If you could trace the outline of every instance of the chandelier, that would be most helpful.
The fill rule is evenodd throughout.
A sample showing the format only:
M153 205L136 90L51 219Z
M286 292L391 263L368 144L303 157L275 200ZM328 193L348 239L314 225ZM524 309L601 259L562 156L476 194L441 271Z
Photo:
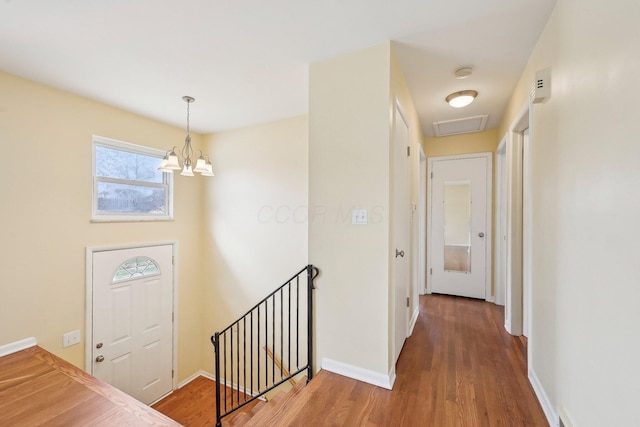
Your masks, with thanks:
M160 165L157 170L163 172L173 173L174 171L181 170L180 176L194 176L194 172L200 173L203 176L214 176L209 156L205 159L200 149L200 155L193 166L194 151L191 144L191 140L189 122L190 104L196 100L192 97L188 96L181 97L187 104L186 136L184 145L178 155L176 152L177 147L175 146L167 152L162 160Z

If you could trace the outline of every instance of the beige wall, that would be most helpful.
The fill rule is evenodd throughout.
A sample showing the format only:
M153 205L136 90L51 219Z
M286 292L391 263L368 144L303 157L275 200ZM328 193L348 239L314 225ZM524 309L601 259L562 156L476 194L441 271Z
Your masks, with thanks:
M309 260L321 269L316 292L316 366L320 366L324 358L358 367L384 375L388 375L389 287L389 258L390 144L390 49L388 43L347 55L311 64L309 82L309 193L311 216L309 227ZM368 225L351 225L351 211L355 208L369 209Z
M638 387L640 351L639 325L640 277L637 243L640 239L640 200L638 196L640 147L640 123L636 101L640 96L639 73L640 3L631 1L605 2L593 0L560 0L519 82L500 128L503 135L522 109L535 71L551 66L552 95L547 103L533 106L531 137L533 151L532 274L532 321L529 348L532 353L530 366L549 399L553 410L564 408L575 426L640 425L640 391Z
M85 247L171 240L179 241L179 304L178 379L182 380L200 369L203 340L200 266L201 262L201 241L197 224L201 224L201 178L175 177L175 221L135 223L90 223L92 188L92 134L162 149L182 143L185 131L111 107L4 73L0 73L0 140L2 144L3 165L0 169L0 224L0 270L2 274L0 285L0 343L5 344L33 335L41 346L80 367L84 367L85 297ZM76 329L83 331L81 344L62 349L62 334ZM195 144L200 142L199 135L193 135Z
M204 227L202 231L205 238L203 271L206 276L204 294L206 332L209 336L228 325L308 263L307 229L308 223L308 117L302 116L266 124L205 136L205 144L214 164L215 179L207 182ZM204 368L213 373L213 352L210 342L204 349Z
M392 187L392 117L396 101L400 104L409 124L413 154L411 158L411 197L416 203L418 194L419 145L422 137L414 107L401 71L391 51L390 42L377 46L310 65L309 174L309 191L311 215L309 226L309 260L321 268L316 290L317 366L325 359L367 372L377 379L387 378L393 367L394 308L393 289L393 239L391 223ZM368 225L352 225L350 211L355 208L369 210ZM412 298L414 308L418 298Z

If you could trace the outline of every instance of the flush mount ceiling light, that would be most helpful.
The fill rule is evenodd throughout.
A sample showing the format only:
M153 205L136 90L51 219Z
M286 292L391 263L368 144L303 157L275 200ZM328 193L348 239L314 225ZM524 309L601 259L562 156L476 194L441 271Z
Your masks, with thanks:
M455 108L461 108L466 106L472 103L477 96L478 92L474 90L464 90L462 91L455 92L449 95L445 98L446 102L451 106Z
M183 170L179 175L186 176L194 176L194 172L200 173L203 176L214 176L211 163L208 154L206 161L201 150L200 155L196 161L195 167L193 167L192 160L194 153L191 142L189 123L190 104L196 100L192 97L188 96L181 97L187 104L187 111L186 134L184 146L180 151L180 157L176 152L176 146L167 152L158 168L159 171L171 173L177 170Z

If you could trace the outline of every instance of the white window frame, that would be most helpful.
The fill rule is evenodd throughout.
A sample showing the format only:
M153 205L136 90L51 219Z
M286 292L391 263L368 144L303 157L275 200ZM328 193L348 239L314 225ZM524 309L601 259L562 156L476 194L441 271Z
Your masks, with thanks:
M123 222L146 221L169 221L173 220L173 174L164 172L164 183L154 183L121 179L101 177L96 177L96 146L100 146L143 155L155 157L162 159L166 153L165 151L95 135L92 135L92 209L91 222ZM158 215L127 213L98 213L98 182L104 182L124 184L138 186L145 186L165 189L166 199L165 214Z

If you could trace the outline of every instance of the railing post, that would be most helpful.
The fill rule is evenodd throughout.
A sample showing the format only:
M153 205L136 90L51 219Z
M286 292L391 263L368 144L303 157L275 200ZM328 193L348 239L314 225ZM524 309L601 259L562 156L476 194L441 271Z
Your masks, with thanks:
M212 343L214 347L215 357L215 361L216 399L216 427L222 427L221 416L220 386L220 372L219 339L220 335L217 331L211 338Z
M314 277L314 267L308 264L307 269L307 317L307 358L308 363L307 376L307 383L313 378L313 302L313 291L314 287L313 283Z
M215 354L215 385L216 427L222 427L222 419L306 370L308 383L314 376L313 361L313 299L314 281L320 271L310 264L298 271L294 276L252 308L243 316L220 332L215 332L211 339ZM289 339L288 344L289 353L287 358L291 367L291 283L294 279L296 283L295 320L296 341L295 345L296 357L295 372L288 371L287 378L283 378L285 371L284 366L280 365L280 378L277 382L275 376L277 361L273 356L271 381L269 381L269 350L268 346L270 338L274 351L276 350L276 294L280 292L280 350L284 354L284 287L287 286L289 292L287 318ZM240 383L240 337L239 324L243 323L244 390L246 394L246 317L250 317L250 355L251 361L250 374L250 396L240 397L241 393L240 389L233 386ZM304 328L301 310L304 303L301 288L305 270L307 274L307 364L301 367L299 357L302 357L304 345L300 340ZM261 324L264 325L264 346L265 352L264 371L265 388L261 388L261 363L260 350L262 331ZM227 387L228 378L227 359L228 354L231 361L231 388ZM253 326L254 312L257 316L257 336L255 340L256 350L254 346ZM257 391L253 386L253 366L257 367ZM231 334L231 344L230 355L227 349L227 331ZM272 319L269 318L269 299L272 303ZM227 395L228 388L231 392L230 409ZM264 305L264 324L261 319L261 310ZM234 359L236 363L236 377L234 382ZM223 391L221 382L223 373L225 382ZM257 363L254 364L254 350L257 355ZM271 323L272 333L269 337L269 323ZM237 402L234 398L234 390L238 397ZM234 334L237 338L234 349ZM239 327L235 334L234 327ZM234 357L234 350L238 351Z

